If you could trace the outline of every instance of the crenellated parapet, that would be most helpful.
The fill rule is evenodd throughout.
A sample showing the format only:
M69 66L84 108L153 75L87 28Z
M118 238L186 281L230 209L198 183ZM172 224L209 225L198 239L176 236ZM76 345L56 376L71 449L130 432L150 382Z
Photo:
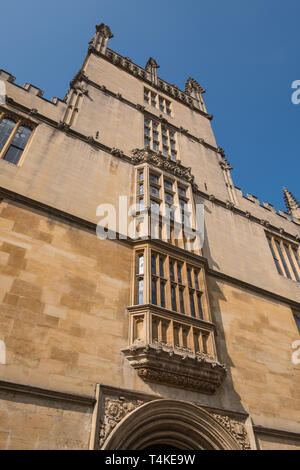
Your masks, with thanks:
M10 84L14 85L16 87L25 91L30 94L42 99L42 100L47 102L56 106L56 105L60 103L64 103L64 100L60 100L62 99L56 97L52 97L51 100L44 98L44 91L37 87L29 83L25 83L22 87L16 83L15 84L16 77L9 73L4 70L0 69L0 80L6 81Z

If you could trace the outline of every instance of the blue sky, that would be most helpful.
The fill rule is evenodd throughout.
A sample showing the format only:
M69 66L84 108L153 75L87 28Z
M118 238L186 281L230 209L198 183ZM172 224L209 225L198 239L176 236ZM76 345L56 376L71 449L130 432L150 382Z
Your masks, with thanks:
M58 96L62 98L66 92L71 79L81 66L88 44L94 33L94 26L102 22L110 26L115 36L110 42L110 47L144 66L149 56L153 56L160 65L159 76L183 89L188 76L195 78L207 91L205 98L208 110L214 117L212 123L218 144L225 149L227 157L234 168L232 174L235 184L246 193L252 193L262 201L272 202L277 209L284 209L282 187L286 186L300 199L299 175L300 129L300 105L293 105L291 101L291 83L300 78L299 36L300 0L159 0L84 0L53 0L49 2L28 0L22 6L17 2L7 2L1 5L0 52L0 67L15 75L17 84L31 83L43 89L46 97Z

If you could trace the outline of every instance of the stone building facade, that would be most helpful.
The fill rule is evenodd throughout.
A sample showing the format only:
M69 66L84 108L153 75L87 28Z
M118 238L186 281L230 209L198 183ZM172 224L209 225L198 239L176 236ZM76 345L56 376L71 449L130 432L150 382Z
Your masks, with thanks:
M203 97L205 91L194 79L188 78L184 92L158 77L158 63L150 57L144 69L107 47L113 36L108 26L100 23L89 46L84 64L71 83L65 99L45 99L41 90L30 84L16 85L13 76L1 69L0 78L6 89L6 97L0 110L0 449L148 449L154 446L169 446L181 449L300 449L300 366L299 362L300 276L299 252L300 220L299 203L288 189L283 190L288 212L277 211L269 204L241 191L233 184L230 165L222 149L216 143ZM148 220L151 206L156 217L157 236L130 236L124 228L128 223L137 234L141 224ZM116 210L116 227L107 226L101 203ZM197 226L197 207L204 213L204 226ZM124 202L137 208L127 214ZM182 230L181 220L190 221L190 227ZM100 237L105 225L108 237Z

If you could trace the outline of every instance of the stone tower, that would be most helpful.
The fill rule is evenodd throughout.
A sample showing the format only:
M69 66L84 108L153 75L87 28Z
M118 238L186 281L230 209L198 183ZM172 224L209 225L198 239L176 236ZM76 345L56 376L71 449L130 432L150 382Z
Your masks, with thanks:
M64 99L44 99L42 90L30 84L19 87L10 73L0 70L8 94L0 108L0 449L148 449L155 445L175 447L182 450L205 449L291 449L300 447L300 369L298 347L300 324L299 204L290 192L284 190L288 213L276 211L272 205L243 192L233 184L232 169L224 151L216 142L203 96L205 91L194 78L188 78L184 92L158 76L159 65L151 57L144 68L109 48L112 31L103 23L97 26L82 67L73 79Z

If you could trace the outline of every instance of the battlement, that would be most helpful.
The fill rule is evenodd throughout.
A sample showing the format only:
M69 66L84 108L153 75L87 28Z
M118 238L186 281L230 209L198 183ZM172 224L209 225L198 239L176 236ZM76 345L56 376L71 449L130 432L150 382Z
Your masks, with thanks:
M44 91L37 87L29 83L26 83L22 86L16 83L15 84L16 77L11 74L8 72L2 69L0 69L0 80L6 81L11 84L33 95L38 97L51 104L56 106L59 103L64 103L65 101L61 99L56 97L52 97L50 101L48 99L44 97Z
M241 189L235 186L235 190L238 196L243 199L255 205L253 206L257 208L261 208L268 211L273 215L274 215L279 218L278 219L278 223L282 223L282 218L289 222L290 222L299 226L299 225L298 221L293 220L293 218L286 212L279 209L277 209L270 203L264 201L260 201L255 195L247 193L248 194L244 195ZM254 210L253 212L253 216L256 211L258 210Z

